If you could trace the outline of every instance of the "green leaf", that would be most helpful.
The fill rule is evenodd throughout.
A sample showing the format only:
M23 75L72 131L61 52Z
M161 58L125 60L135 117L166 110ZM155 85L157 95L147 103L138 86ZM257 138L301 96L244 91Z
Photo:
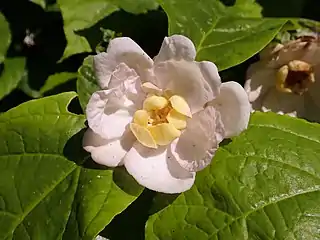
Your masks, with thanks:
M209 1L205 0L200 0L196 3L192 0L178 0L173 2L170 0L159 0L160 4L164 9L168 16L169 22L169 34L181 34L189 37L195 44L197 51L197 60L208 60L217 64L219 70L223 70L238 64L246 60L265 47L276 35L286 21L281 19L251 18L260 16L260 12L261 8L252 0L237 0L234 6L230 7L224 6L220 1L216 0Z
M67 40L67 46L64 52L62 59L64 59L70 56L78 53L87 52L91 52L92 50L86 38L76 33L79 29L80 30L91 27L100 20L121 8L129 12L136 13L143 13L148 10L155 9L159 6L158 5L155 0L137 0L133 1L129 0L89 0L91 1L83 0L58 0L59 5L63 16L64 22L64 29Z
M0 99L1 99L8 94L17 87L23 76L25 71L25 66L26 62L25 58L21 57L18 57L14 58L9 58L5 59L4 64L4 69L0 77Z
M44 94L44 93L53 89L61 84L65 83L77 77L77 74L73 72L60 72L62 73L57 73L49 76L44 85L43 85L39 91L40 94Z
M67 110L67 105L77 95L71 92L31 101L23 104L0 115L0 230L0 239L50 239L54 240L63 238L68 239L91 239L111 221L113 217L124 209L135 199L141 188L134 181L130 181L129 177L115 177L117 171L99 169L95 166L84 166L80 165L87 157L82 148L81 142L84 125L84 116L71 113ZM66 237L71 231L75 237ZM91 163L88 159L85 164Z
M107 16L118 9L110 0L89 0L91 1L83 0L57 0L60 7L64 21L64 29L67 40L67 45L63 55L63 59L68 57L74 54L85 52L90 52L91 48L85 37L78 35L75 31L90 27L103 18Z
M220 147L211 165L197 174L195 185L188 191L168 201L168 196L157 195L153 207L154 214L149 218L146 228L146 239L187 239L214 239L299 239L308 240L319 239L320 213L320 124L312 124L300 119L277 115L273 113L254 113L251 119L248 129L233 140L230 144ZM168 205L165 209L162 205Z
M93 56L89 56L84 60L83 65L79 68L78 72L77 87L77 92L79 96L79 98L80 104L83 110L84 112L86 108L86 106L92 94L96 91L100 90L100 88L97 82L93 68Z
M126 11L132 13L136 14L145 13L149 10L154 10L158 8L158 4L156 0L134 0L136 1L128 0L112 0L113 3Z
M6 53L11 41L11 35L9 25L4 16L0 11L0 14L0 52L0 63L3 62L6 55Z
M138 195L142 192L142 187L137 184L133 178L126 172L124 168L118 168L113 171L109 170L89 169L83 169L80 176L76 198L66 231L63 237L66 240L73 239L86 240L84 239L90 240L105 228L105 226L110 223L114 216L123 211L129 204L135 200Z
M32 2L39 5L40 6L44 9L46 8L46 0L29 0Z

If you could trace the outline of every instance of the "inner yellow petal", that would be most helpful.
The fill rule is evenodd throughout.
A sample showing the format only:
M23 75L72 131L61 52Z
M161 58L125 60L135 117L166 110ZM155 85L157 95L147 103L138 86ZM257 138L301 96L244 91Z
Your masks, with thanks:
M163 123L149 127L149 129L151 133L153 138L158 145L167 145L170 143L175 139L180 136L181 132L175 128L173 124L169 123Z
M135 123L131 123L130 126L130 128L132 132L139 142L143 145L150 148L156 148L158 147L155 140L151 134L151 132L145 127L143 127Z
M191 117L192 117L191 111L189 106L185 99L180 96L176 95L170 97L169 101L170 101L172 107L178 112L186 116Z
M277 90L281 91L282 92L292 92L291 89L285 87L285 82L289 72L289 67L287 65L283 65L278 71L276 75L276 86Z
M146 111L158 110L163 108L167 106L168 104L168 100L166 98L159 96L152 95L154 96L147 97L144 102L143 105L143 109L148 110Z
M142 90L146 93L156 94L158 95L162 94L162 90L160 89L156 86L150 82L146 82L142 84Z
M169 112L169 113L166 118L168 122L172 124L177 129L182 130L180 129L185 129L187 125L187 116L184 115L180 113L173 109Z
M134 114L133 118L133 122L141 126L147 127L148 123L149 115L147 111L143 110L137 110Z

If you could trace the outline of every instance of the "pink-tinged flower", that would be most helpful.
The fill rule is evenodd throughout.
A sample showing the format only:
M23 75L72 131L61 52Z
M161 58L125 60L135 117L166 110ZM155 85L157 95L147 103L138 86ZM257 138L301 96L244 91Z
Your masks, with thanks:
M159 53L153 60L132 40L126 37L113 39L110 43L106 53L101 53L94 57L94 67L99 84L103 90L95 92L87 105L86 112L89 128L84 136L83 145L97 163L111 167L124 165L129 173L142 185L153 190L166 193L178 193L190 189L194 182L196 172L206 167L210 162L221 141L225 138L237 135L247 127L250 113L250 105L245 90L236 82L221 83L217 68L213 63L205 61L201 62L195 62L196 51L192 42L184 36L175 35L164 39Z
M262 111L272 111L281 114L286 114L291 116L304 118L313 121L320 121L320 96L319 92L320 88L320 46L319 41L316 37L310 36L304 36L284 44L272 44L260 53L260 61L250 66L247 73L247 80L244 87L249 97L249 100L252 104L252 109Z

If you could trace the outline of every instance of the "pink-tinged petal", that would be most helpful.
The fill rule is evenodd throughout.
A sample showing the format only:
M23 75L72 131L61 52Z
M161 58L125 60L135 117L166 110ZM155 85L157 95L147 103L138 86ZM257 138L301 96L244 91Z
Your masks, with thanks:
M194 45L192 41L188 38L184 36L180 35L173 35L169 37L165 37L158 55L154 58L155 62L156 63L166 61L173 59L176 60L180 60L193 61L195 58L196 54L196 50Z
M83 146L86 151L90 152L93 160L99 164L104 165L110 167L115 167L123 164L122 160L123 158L131 148L133 144L136 140L134 136L129 132L125 132L121 138L114 139L108 140L103 138L99 135L95 133L89 128L85 133L83 139Z
M225 129L225 134L227 138L240 134L243 130L247 128L250 116L251 106L249 102L248 97L245 91L239 83L233 82L222 83L220 90L220 95L210 104L214 106L216 110L220 112L223 125Z
M307 41L302 38L295 40L293 40L285 44L284 45L278 52L274 54L274 58L273 56L274 61L270 61L269 66L270 67L275 68L279 68L284 65L293 60L299 60L308 62L312 64L319 64L320 62L319 58L317 55L317 51L319 55L320 48L319 45L320 44L316 41Z
M101 88L104 89L108 88L109 83L112 75L116 68L120 63L124 63L130 68L134 69L139 76L144 77L148 71L152 68L153 64L153 60L142 50L138 44L137 44L131 39L127 37L119 37L121 38L116 38L110 41L106 53L100 53L94 57L94 67L98 82Z
M319 104L320 99L319 94L315 97L309 93L307 92L304 97L304 108L305 106L304 118L312 122L316 122L320 123L320 102Z
M220 75L219 75L217 66L213 63L208 61L201 61L203 62L199 62L199 66L202 73L202 75L207 84L205 84L205 88L210 87L214 95L214 97L218 95L220 91L221 81Z
M266 46L259 54L260 60L264 60L268 61L272 59L273 58L275 53L279 52L284 46L284 45L274 42L272 42Z
M270 111L280 114L284 114L289 115L295 117L304 117L305 113L304 100L304 96L301 96L294 94L280 92L274 88L270 89L264 98L262 103L262 107L261 110L265 112Z
M149 189L159 192L168 193L170 194L184 192L191 188L194 182L195 178L195 173L189 172L180 167L181 166L177 163L172 154L169 153L165 147L161 147L157 149L153 149L145 147L136 142L128 153L124 158L124 164L127 170L136 180L140 185L144 186Z
M221 121L220 114L212 106L208 106L203 110L193 115L192 119L188 119L186 130L182 134L179 139L174 140L171 145L171 151L173 155L181 166L188 171L192 172L199 171L206 167L211 162L212 158L220 143L224 137L224 127Z
M248 95L250 103L251 102L253 102L261 100L266 92L272 87L274 87L276 82L276 75L277 69L268 68L266 64L266 62L257 62L259 63L255 63L250 66L247 72L247 79L245 83L244 88Z
M179 61L172 61L162 62L156 65L154 71L155 71L156 79L155 85L164 90L170 90L176 95L183 97L187 102L190 108L192 113L198 112L203 109L204 105L210 100L214 99L214 93L208 82L205 79L200 69L198 64L195 62L188 62L183 60Z
M133 113L135 112L136 108L133 102L129 100L119 88L114 88L110 90L104 90L95 92L91 97L87 106L86 110L86 114L89 126L94 132L98 134L102 137L107 139L118 138L122 136L127 126L132 120Z
M320 64L319 64L315 66L314 67L315 82L311 85L310 86L308 90L308 94L309 94L312 100L317 107L320 108L320 93L319 95L320 87ZM320 58L320 51L319 49L318 58Z
M132 80L137 79L139 78L137 74L134 70L130 68L124 63L120 63L115 69L112 74L110 80L108 87L109 89L114 88L118 86L127 80Z

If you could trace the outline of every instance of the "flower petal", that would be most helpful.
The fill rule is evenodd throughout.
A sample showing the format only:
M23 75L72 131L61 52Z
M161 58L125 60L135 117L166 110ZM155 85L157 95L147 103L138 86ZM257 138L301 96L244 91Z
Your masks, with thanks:
M293 40L285 44L284 45L281 49L276 52L274 57L274 61L270 61L269 66L270 67L274 68L278 68L286 64L290 61L295 60L299 60L303 61L308 62L315 65L319 63L320 63L319 56L318 58L317 53L319 53L320 49L319 44L315 41L306 41L302 38L294 40Z
M308 94L309 93L312 100L317 107L320 108L320 96L319 92L320 88L320 64L319 64L314 67L314 74L316 79L314 83L312 84L308 90ZM319 54L318 56L320 56L320 51Z
M166 193L170 193L170 194L183 192L191 188L194 182L195 178L195 173L188 172L179 166L172 155L168 153L165 147L163 147L156 149L147 148L141 145L142 144L135 143L133 147L124 158L124 164L128 172L136 179L139 184L148 188L155 191Z
M94 132L98 134L102 137L107 139L118 138L122 136L125 130L127 125L132 121L132 117L135 110L135 106L133 102L126 98L123 92L118 88L114 88L110 90L104 90L95 92L91 97L87 106L86 110L86 114L89 126Z
M150 148L156 148L158 147L154 138L150 131L145 127L139 125L135 123L131 123L130 126L130 128L132 132L138 141L143 145Z
M218 95L220 91L221 81L221 79L219 75L217 66L213 63L208 61L203 61L198 63L204 79L205 80L207 84L204 85L206 89L207 88L210 87L213 92L214 96L214 97Z
M224 138L224 129L223 125L221 121L220 114L212 106L208 106L203 110L193 115L193 118L188 120L186 130L182 134L179 139L174 140L171 146L171 151L174 156L177 160L180 165L185 169L192 172L201 170L206 167L210 163L213 156L219 144Z
M164 38L161 48L158 55L154 58L155 62L160 62L167 61L172 59L176 60L180 60L182 59L188 61L193 61L195 58L196 54L196 50L194 45L192 41L188 38L184 36L180 35L172 35L172 36Z
M308 92L307 92L304 97L304 106L305 110L304 114L304 118L312 122L316 122L320 123L320 112L319 99L320 101L318 94L316 98Z
M147 111L143 110L138 110L134 113L133 122L143 127L147 127L149 118L149 115Z
M157 110L163 109L163 108L167 106L169 102L168 101L165 97L153 95L153 96L148 97L144 100L143 105L143 109L148 111Z
M115 69L112 74L108 86L109 89L114 88L118 86L124 82L124 81L129 80L137 79L138 77L137 73L132 69L127 66L126 64L122 63L120 63Z
M285 114L296 117L296 116L300 117L304 117L305 113L304 102L304 96L296 95L297 94L286 93L280 92L274 88L270 89L263 100L262 105L262 111L267 112L267 111L271 111L280 114Z
M206 103L214 98L214 93L208 83L204 78L198 64L194 62L188 62L183 60L177 61L171 60L173 61L162 62L156 65L154 70L156 75L156 78L154 84L163 90L170 90L176 95L178 95L185 99L188 104L190 108L192 113L194 113L201 110Z
M111 77L117 66L121 63L126 64L129 68L133 68L138 75L142 77L146 74L153 65L152 59L142 50L138 44L137 44L131 39L127 37L119 37L121 38L116 38L110 41L108 48L106 53L100 53L94 57L94 67L96 75L98 79L99 84L102 89L106 89L108 87Z
M228 138L237 135L245 129L246 129L249 121L251 109L247 94L240 84L233 82L225 82L227 83L222 83L220 91L220 95L213 101L209 104L215 106L216 110L220 112L223 125L224 125L226 137Z
M260 101L259 100L258 98L263 98L264 94L272 87L275 86L276 82L276 75L277 69L268 68L266 62L257 62L259 63L255 63L250 66L247 72L247 79L245 83L244 88L247 93L250 102Z
M172 95L169 100L173 109L180 113L181 114L186 115L184 116L192 117L191 111L189 105L188 107L188 103L181 97L177 95Z
M150 82L147 82L143 83L141 87L143 91L147 94L162 95L162 93L163 93L161 89L160 89L156 86Z
M185 129L187 125L187 117L184 115L180 113L173 109L168 113L168 114L166 118L169 123L173 125L176 129L181 130L181 129Z
M180 136L181 132L175 128L173 124L169 123L162 123L152 126L151 126L148 128L151 133L152 136L157 144L163 146L167 145L173 141L175 139Z
M134 142L136 141L134 137L130 132L126 132L121 138L109 140L103 138L99 135L95 133L89 128L85 133L83 139L83 146L86 151L90 152L93 160L98 163L110 167L114 167L122 165L122 160L123 158L131 148Z

